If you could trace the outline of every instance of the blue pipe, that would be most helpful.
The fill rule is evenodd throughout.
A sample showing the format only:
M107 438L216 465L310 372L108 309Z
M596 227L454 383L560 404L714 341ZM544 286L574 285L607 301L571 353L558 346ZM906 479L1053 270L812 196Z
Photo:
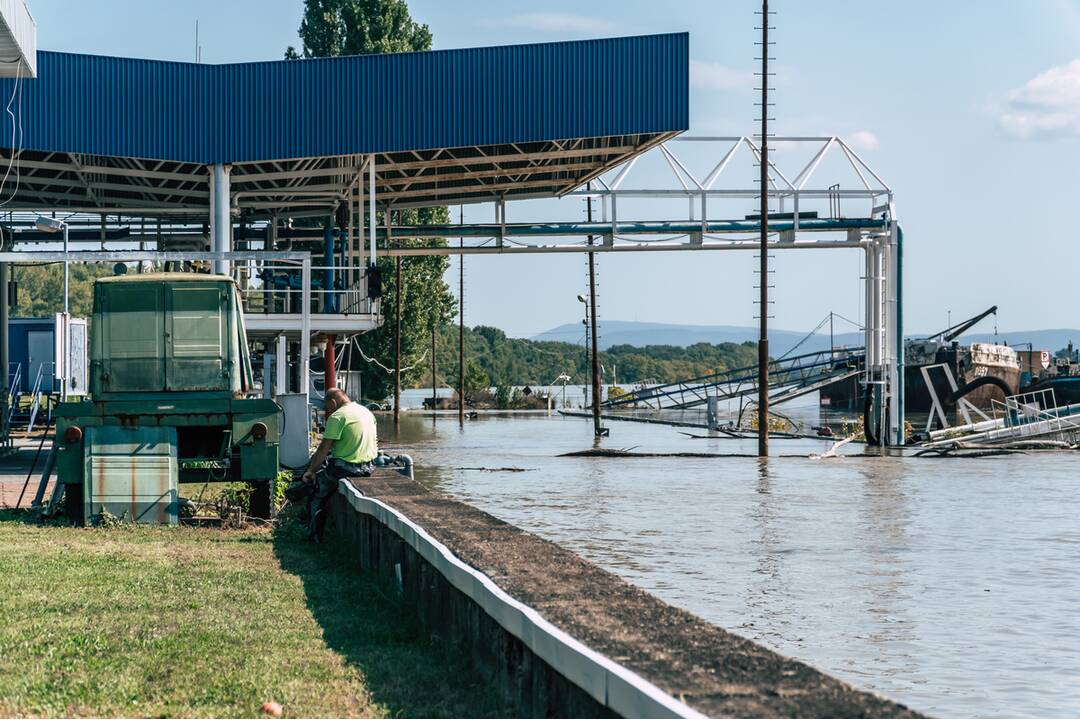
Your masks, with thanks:
M324 270L324 287L327 291L325 297L324 312L337 313L337 293L333 292L335 285L335 235L332 225L328 222L324 229L323 239L324 243L324 262L326 266Z
M348 268L350 263L348 249L348 243L349 239L346 231L338 230L336 235L340 240L340 247L339 252L341 260L340 265L344 268ZM345 290L348 281L346 272L342 272L337 279L335 288L339 290Z

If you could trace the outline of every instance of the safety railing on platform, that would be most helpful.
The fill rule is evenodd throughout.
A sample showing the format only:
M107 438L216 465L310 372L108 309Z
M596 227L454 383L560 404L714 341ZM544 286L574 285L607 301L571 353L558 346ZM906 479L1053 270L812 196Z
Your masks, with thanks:
M1080 436L1080 420L1069 415L1067 408L1061 408L1057 405L1056 397L1052 388L1045 389L1006 397L1004 402L993 399L991 403L993 418L1001 421L1010 439L1020 439L1046 436L1050 435L1066 437L1075 442Z
M234 266L232 275L237 279L246 314L293 314L299 312L302 290L301 266L295 261L252 261ZM348 274L345 268L328 266L311 266L311 313L351 315L377 313L377 302L367 297L368 281L364 276L346 286Z

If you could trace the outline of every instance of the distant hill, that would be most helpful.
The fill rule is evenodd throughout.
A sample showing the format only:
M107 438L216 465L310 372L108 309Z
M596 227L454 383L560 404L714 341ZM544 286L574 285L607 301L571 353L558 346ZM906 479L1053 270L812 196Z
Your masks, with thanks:
M616 345L631 345L639 347L654 345L667 345L685 347L698 343L757 342L758 328L751 326L704 326L625 321L604 321L600 323L599 346L605 350ZM1036 349L1047 349L1053 351L1063 348L1071 339L1080 347L1080 329L1049 329L1017 331L1000 333L995 340L1012 344L1032 343ZM582 323L561 325L533 337L532 340L577 343L583 342L584 330ZM775 357L790 352L806 335L806 331L770 330L770 354ZM806 340L796 349L798 353L828 349L830 341L828 334L819 333ZM833 341L836 346L861 346L863 342L862 332L835 333ZM959 340L963 343L994 341L993 332L977 332L962 336ZM909 334L908 337L921 337L923 334Z

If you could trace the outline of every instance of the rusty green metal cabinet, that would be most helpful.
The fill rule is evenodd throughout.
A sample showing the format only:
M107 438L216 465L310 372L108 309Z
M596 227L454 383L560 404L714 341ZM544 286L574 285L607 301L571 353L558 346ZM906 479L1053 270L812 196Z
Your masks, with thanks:
M90 396L83 401L63 403L56 408L56 464L59 482L82 489L66 492L69 513L84 521L95 519L102 506L114 515L110 502L95 502L122 485L120 477L126 471L136 498L129 503L137 517L172 522L171 497L157 482L168 475L173 483L216 481L241 481L253 484L252 514L268 516L273 483L278 470L279 408L272 400L242 397L252 386L251 367L237 290L231 278L190 272L106 277L95 282L91 335ZM144 492L165 498L155 510L143 506ZM109 487L93 490L99 476L105 478ZM171 449L167 455L148 448Z
M137 427L103 426L88 428L85 434L83 498L84 522L88 523L104 514L141 523L176 525L179 519L176 446L176 429L171 427Z

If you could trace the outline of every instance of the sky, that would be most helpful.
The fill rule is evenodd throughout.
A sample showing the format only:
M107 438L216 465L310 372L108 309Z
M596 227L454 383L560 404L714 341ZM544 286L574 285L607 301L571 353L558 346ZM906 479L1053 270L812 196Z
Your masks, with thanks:
M774 0L774 131L781 135L842 135L892 188L905 234L905 330L928 333L997 303L999 330L1078 327L1076 293L1080 246L1075 216L1080 182L1080 0L824 1ZM430 26L437 49L680 31L691 33L691 121L688 136L757 133L754 80L759 2L752 0L547 2L411 0L413 18ZM191 61L197 20L203 63L276 59L297 40L303 0L94 0L29 0L42 49ZM752 252L677 252L598 255L600 319L723 325L752 325L757 312L755 258ZM465 322L498 326L515 336L528 336L582 316L576 295L587 288L584 255L466 258ZM831 311L853 318L861 316L860 250L791 250L774 257L772 325L780 329L809 330ZM508 206L507 221L584 218L580 198ZM636 187L674 187L659 162L635 170ZM662 220L686 207L620 207L620 215ZM720 150L682 150L698 170ZM491 206L466 207L465 222L492 220ZM851 184L837 163L821 167L821 179ZM794 151L777 151L776 164L785 171L801 157ZM457 258L448 273L456 288Z

